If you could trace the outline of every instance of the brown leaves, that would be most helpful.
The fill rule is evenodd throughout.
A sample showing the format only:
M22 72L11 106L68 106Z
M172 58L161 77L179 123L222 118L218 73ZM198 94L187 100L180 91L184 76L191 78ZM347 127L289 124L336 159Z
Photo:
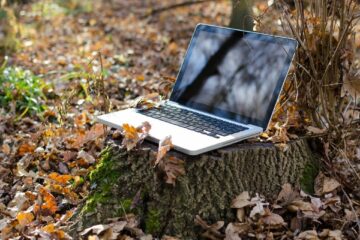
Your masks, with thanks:
M135 127L125 123L122 126L124 138L122 142L122 143L127 149L129 151L136 147L137 145L142 143L143 140L147 137L149 132L151 128L151 126L148 122L144 122L139 127L135 128Z
M308 230L315 226L319 227L328 218L333 218L335 214L339 215L339 208L335 208L341 203L340 197L333 197L329 194L323 199L313 197L297 190L295 190L288 184L284 184L279 194L275 203L271 205L257 194L252 199L247 191L243 192L232 201L231 207L237 209L237 217L240 222L235 222L229 223L225 230L226 240L238 240L252 236L261 239L275 239L276 235L285 238L294 239L343 239L343 233L339 230L332 230L324 229L319 231L313 230ZM348 211L344 214L350 219L354 219L353 214ZM290 225L290 229L284 228L286 225ZM207 239L216 239L211 236ZM314 222L314 225L308 224Z
M61 175L55 172L53 172L49 174L48 177L52 180L62 185L66 185L67 184L69 180L73 179L74 178L70 175Z
M105 131L104 130L104 126L101 124L94 124L89 131L86 131L78 130L74 136L72 137L67 139L69 144L69 147L75 149L79 149L85 144L91 141L95 140L100 137L104 135Z
M166 158L158 164L158 168L162 170L165 174L164 178L165 178L166 183L170 184L175 185L176 178L180 176L185 174L184 161L175 157L171 157L173 156Z
M209 239L217 240L224 239L224 235L219 231L224 225L224 221L219 221L211 225L208 225L204 220L203 221L199 215L196 215L195 220L194 219L195 224L201 226L204 231L205 229L205 232L201 233L202 237Z
M162 97L157 93L152 93L145 96L141 96L135 99L130 105L130 107L133 107L142 110L147 110L153 108L158 108L163 105Z
M276 202L281 203L284 207L284 205L286 206L287 205L299 197L299 193L293 190L291 185L287 183L282 186L282 189L278 195Z
M316 195L320 196L334 191L339 187L341 186L339 182L336 180L332 178L326 177L321 171L316 178L315 181L315 191Z
M42 231L49 234L52 239L65 239L65 237L68 238L63 230L61 230L57 229L53 223L51 223L47 225L43 227L42 227L40 231L38 229L36 232L39 233Z
M168 136L159 142L159 146L156 158L154 165L156 167L160 170L160 172L164 174L164 178L166 182L166 183L174 185L177 177L185 174L184 161L173 156L166 156L167 152L173 147L171 140L171 136Z
M284 219L278 214L270 212L267 208L265 215L260 219L260 222L262 222L266 225L273 226L281 226L285 225Z
M127 240L138 239L151 240L155 239L150 235L146 235L141 229L137 228L139 223L136 219L135 215L131 214L128 214L123 217L117 218L111 218L106 220L107 224L100 224L92 226L80 232L79 235L84 239L124 239L122 240L129 239ZM161 238L163 239L174 240L178 240L169 236Z
M34 220L34 216L32 212L19 212L16 217L16 218L21 226L23 227L28 224L32 222Z
M171 139L171 136L168 136L159 142L159 146L157 154L157 156L156 160L154 164L156 166L160 161L173 146Z
M33 153L36 147L33 143L24 143L20 145L18 149L18 154L19 156L23 156L28 153Z
M35 214L39 214L38 213L44 216L53 215L57 210L58 209L56 200L54 196L50 193L43 187L40 187L39 192L39 202L34 206L34 210Z
M241 239L240 235L245 234L251 229L250 225L246 223L229 223L226 228L225 232L225 236L226 234L225 240L241 240Z
M256 203L249 201L250 199L249 193L246 191L244 192L243 192L234 199L233 200L231 206L231 208L238 208L236 209L242 208L248 206L254 205Z

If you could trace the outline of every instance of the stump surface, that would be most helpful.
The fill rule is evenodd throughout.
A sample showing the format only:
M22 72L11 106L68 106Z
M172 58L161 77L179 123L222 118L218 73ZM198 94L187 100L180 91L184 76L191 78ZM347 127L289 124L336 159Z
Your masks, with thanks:
M110 217L120 216L126 213L135 213L139 218L141 228L155 236L161 236L165 234L182 237L180 239L194 239L198 238L199 229L194 225L194 217L199 214L205 221L212 222L220 220L230 221L235 219L235 213L230 207L231 201L243 191L248 191L261 194L271 198L275 198L285 182L295 185L303 184L302 188L306 188L311 185L317 171L318 157L312 152L307 138L288 143L286 152L270 143L259 143L255 144L241 143L205 154L197 156L188 156L178 153L170 153L186 161L185 165L186 175L177 178L175 187L165 183L163 179L159 178L151 164L155 157L153 149L158 147L153 144L144 144L148 147L136 151L128 152L118 147L112 147L104 152L102 160L90 175L92 185L94 189L82 210L78 230L101 222Z

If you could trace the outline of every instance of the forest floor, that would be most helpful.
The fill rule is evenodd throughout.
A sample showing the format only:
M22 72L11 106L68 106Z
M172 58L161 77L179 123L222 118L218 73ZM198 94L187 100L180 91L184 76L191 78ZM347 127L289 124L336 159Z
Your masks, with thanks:
M0 57L0 62L7 62L1 69L0 83L4 84L0 94L0 168L0 238L34 239L38 238L55 239L71 238L65 229L72 223L72 216L90 193L89 174L95 167L106 144L105 138L118 138L119 131L110 131L93 120L95 116L108 111L127 108L135 98L153 93L168 97L195 26L199 22L226 26L230 19L231 1L212 1L176 8L159 13L151 12L175 1L143 0L126 1L114 0L109 1L66 1L69 5L58 1L38 1L16 7L17 19L12 23L18 37L16 51ZM250 198L246 192L240 194L233 205L238 214L238 221L224 226L223 222L208 225L199 218L195 222L204 228L204 238L217 239L240 239L239 236L262 239L296 238L301 239L357 239L360 231L360 148L356 148L352 161L345 159L336 161L335 169L346 177L346 183L336 178L328 170L318 175L313 196L284 184L282 193L271 201L258 197ZM81 233L84 239L110 239L111 234L115 239L153 239L141 231L131 232L125 229L137 228L136 222L118 221L96 226ZM293 134L287 135L285 131L278 131L280 118L275 120L269 133L252 141L273 141L283 143L286 139L297 138ZM269 11L263 23L267 32L281 34L281 26L277 24L276 13ZM9 90L1 79L12 79L15 89ZM267 8L265 3L253 6L258 15ZM319 134L320 129L310 128L307 132ZM349 182L355 183L351 189L347 188ZM266 28L268 23L272 23L273 28ZM167 236L162 239L177 239Z

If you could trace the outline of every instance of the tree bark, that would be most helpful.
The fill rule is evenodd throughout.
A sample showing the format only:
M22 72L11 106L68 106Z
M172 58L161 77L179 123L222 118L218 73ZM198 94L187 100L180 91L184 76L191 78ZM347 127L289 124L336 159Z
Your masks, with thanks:
M253 19L252 10L253 0L232 0L232 11L230 23L229 22L229 27L234 28L252 31L254 23Z
M126 213L133 213L137 215L141 223L140 227L154 236L161 236L165 234L182 237L180 239L197 239L199 231L194 223L195 216L200 215L205 221L214 222L220 220L227 222L235 219L235 213L230 207L231 201L244 190L265 195L266 197L275 198L284 183L290 183L297 186L304 184L301 188L306 188L306 184L313 180L317 172L318 156L312 153L308 139L301 139L287 144L286 152L271 143L242 143L197 156L188 156L175 152L170 152L169 154L185 160L186 174L177 178L175 186L167 184L157 174L151 163L155 157L156 144L145 143L146 148L136 151L128 152L118 147L113 147L105 152L105 156L96 169L90 174L92 183L95 188L78 216L80 220L76 226L78 231L92 225L103 222L107 218L124 215Z

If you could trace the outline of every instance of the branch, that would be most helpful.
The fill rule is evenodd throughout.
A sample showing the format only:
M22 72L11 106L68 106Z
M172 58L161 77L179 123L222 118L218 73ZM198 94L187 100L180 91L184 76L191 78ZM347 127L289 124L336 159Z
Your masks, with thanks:
M220 0L201 0L193 1L195 0L191 0L187 1L183 1L185 2L175 4L162 7L154 9L151 9L149 13L144 14L141 18L145 18L150 16L158 14L165 11L170 10L181 7L190 6L188 5L198 4L206 2L215 1L222 1Z

